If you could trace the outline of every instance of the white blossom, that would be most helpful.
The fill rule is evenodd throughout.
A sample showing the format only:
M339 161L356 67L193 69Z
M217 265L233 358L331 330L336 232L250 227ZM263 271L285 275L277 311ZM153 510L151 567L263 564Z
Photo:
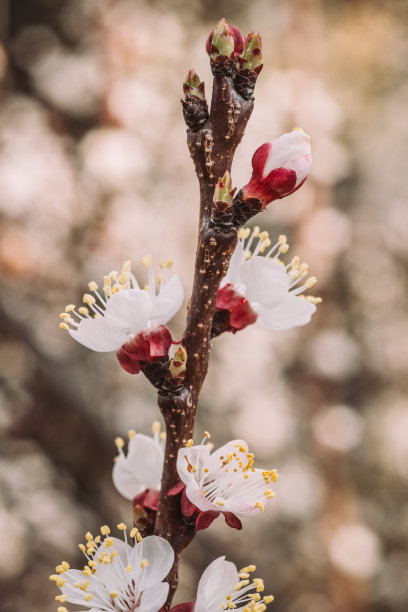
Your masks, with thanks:
M125 533L125 541L110 536L109 526L100 527L103 540L100 535L94 537L88 532L86 536L86 543L78 545L88 560L83 570L71 569L68 563L64 561L56 568L56 574L50 576L63 593L55 599L61 603L67 602L85 607L89 612L99 612L158 612L165 602L167 597L169 586L164 580L171 569L174 559L174 552L170 544L163 538L156 536L149 536L142 539L136 527L131 530L130 535L135 541L134 546L128 544L126 536L126 526L122 523L117 527ZM66 607L60 606L57 612L67 612Z
M244 440L233 440L211 453L208 445L204 444L182 448L178 451L177 468L180 479L186 485L185 492L190 502L203 512L213 511L227 513L247 517L257 514L263 510L267 501L274 497L270 484L277 481L277 470L265 470L253 468L254 455L248 451L248 446Z
M94 351L103 352L115 351L142 331L166 324L180 308L184 297L183 283L179 275L170 276L171 261L165 263L161 260L159 264L161 269L157 290L151 256L143 257L143 262L148 272L148 285L141 289L131 271L131 261L125 261L121 273L113 271L104 277L103 291L99 291L97 283L92 281L88 286L91 293L84 294L83 300L86 305L76 309L74 304L68 305L60 316L62 320L60 327L67 330L75 340Z
M243 228L238 232L239 239L231 259L226 275L222 281L217 299L217 308L231 308L231 326L239 329L256 320L266 327L274 329L286 329L307 324L316 309L316 305L322 300L313 296L305 296L304 292L316 284L315 276L304 280L308 273L308 265L300 262L299 257L295 256L286 266L279 258L281 254L285 254L289 248L286 237L282 234L273 246L267 232L260 232L259 227L255 227L251 234L250 228ZM241 315L234 305L234 297L240 296L248 300L253 318L248 321L248 310ZM235 290L233 295L231 289Z
M131 500L147 489L160 490L160 487L164 458L165 432L160 432L161 427L159 422L155 421L152 426L153 438L133 431L129 431L129 440L128 444L127 455L123 452L124 442L122 438L116 438L115 442L117 446L119 453L114 465L112 476L114 485L121 495L127 499Z
M263 579L255 578L250 581L250 575L256 568L252 565L242 568L240 573L232 562L226 561L223 555L212 562L203 573L199 582L194 612L215 612L234 608L238 612L264 612L267 604L274 600L273 595L265 596L260 595L264 590Z

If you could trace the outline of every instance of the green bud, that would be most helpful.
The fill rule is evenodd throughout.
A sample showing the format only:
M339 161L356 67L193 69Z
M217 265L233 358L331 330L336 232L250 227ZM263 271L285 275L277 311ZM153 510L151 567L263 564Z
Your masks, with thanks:
M197 73L193 69L188 72L186 79L183 84L183 90L185 98L187 95L194 96L202 100L205 100L204 83L200 79Z
M240 58L241 67L249 69L255 72L257 72L258 67L262 64L262 43L261 38L259 33L251 32L246 39L245 46L241 57Z
M187 352L183 346L180 346L177 350L173 358L170 363L169 370L173 378L177 379L180 375L184 375L186 368L187 356Z
M230 174L227 170L223 177L218 179L215 189L213 201L215 202L220 201L225 202L231 206L235 189L232 189L232 182Z
M233 37L229 26L223 17L218 23L214 31L214 34L211 43L211 58L215 59L219 56L223 56L232 57L234 53L235 46Z

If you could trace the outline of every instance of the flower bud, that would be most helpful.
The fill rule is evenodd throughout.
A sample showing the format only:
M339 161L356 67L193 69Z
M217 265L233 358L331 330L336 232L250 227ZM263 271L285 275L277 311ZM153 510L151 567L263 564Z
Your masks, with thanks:
M173 358L170 362L169 371L170 369L171 376L175 379L179 378L182 375L184 375L186 368L187 356L187 352L183 346L180 346L177 350Z
M239 62L241 67L259 73L262 67L262 43L261 38L259 33L252 32L248 36L245 42L245 46L242 54L239 58Z
M236 55L240 55L244 48L245 38L238 28L228 25L224 18L217 24L215 29L210 33L206 43L206 48L208 55L214 59L219 55L227 55L229 58L233 52ZM224 34L225 30L229 32L229 34ZM226 39L228 39L228 43L226 43Z
M220 201L225 202L231 206L235 189L232 188L232 183L230 174L227 170L223 177L218 179L217 184L215 188L213 201L215 202Z
M192 68L188 73L185 81L183 84L183 90L185 98L188 96L194 96L200 99L205 101L204 82L201 81L197 73Z
M253 173L250 181L242 190L243 200L256 199L262 202L262 208L272 201L290 195L300 187L306 179L311 167L311 154L310 137L301 128L295 128L292 132L286 133L270 143L266 143L257 149L252 158Z

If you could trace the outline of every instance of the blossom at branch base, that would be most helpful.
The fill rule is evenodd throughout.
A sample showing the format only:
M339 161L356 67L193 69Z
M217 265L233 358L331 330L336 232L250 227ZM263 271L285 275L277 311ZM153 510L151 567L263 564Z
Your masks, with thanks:
M49 577L61 589L61 595L56 596L56 601L63 604L67 602L81 606L92 612L107 612L120 611L157 612L165 603L170 586L164 581L172 566L174 559L174 552L170 544L163 538L156 536L149 536L143 539L136 527L131 530L130 537L134 542L134 546L127 543L126 526L122 523L117 526L124 534L124 541L115 537L111 537L109 527L105 525L101 528L101 534L95 537L90 533L86 533L86 543L78 545L88 561L83 570L71 569L68 563L64 561L56 568L56 574ZM67 612L66 606L60 606L57 612Z
M161 424L156 420L152 426L153 438L130 430L128 434L129 440L126 456L124 452L124 440L119 437L114 440L118 449L119 453L115 460L112 474L113 484L121 495L146 509L157 511L164 459L165 432L161 432Z
M253 173L250 181L243 189L243 196L244 200L256 198L261 201L263 207L274 200L283 198L295 192L305 181L310 171L312 163L310 137L300 128L296 128L290 132L284 134L270 143L265 143L255 151L252 160Z
M243 612L264 612L268 603L274 602L274 597L270 595L263 596L264 587L263 580L259 578L250 579L250 574L257 569L254 565L247 566L238 571L234 563L225 560L225 555L213 561L202 574L199 582L196 601L178 605L173 607L170 612L215 612L230 609Z
M243 526L237 516L248 517L256 515L263 511L266 503L275 496L269 485L278 480L277 470L265 470L253 468L254 455L248 451L248 446L244 440L233 440L211 453L208 445L204 444L206 437L200 445L193 446L190 440L185 447L178 450L177 469L181 482L179 486L169 494L179 492L183 489L181 501L181 511L186 516L192 516L197 510L196 529L200 530L208 527L215 518L221 513L229 526L239 529Z
M255 227L252 232L249 228L241 228L238 233L238 242L230 261L226 275L222 281L216 299L216 311L229 311L229 330L234 332L258 321L265 327L282 330L304 325L309 322L321 298L303 295L305 291L313 287L317 282L315 276L304 280L308 273L308 265L300 262L299 257L295 256L286 266L279 258L281 254L285 254L289 248L286 237L282 234L272 247L268 232L260 232L259 227Z
M223 17L208 37L206 43L206 50L209 56L216 57L220 55L236 56L241 54L244 49L246 39L239 29L228 24Z
M183 283L178 275L170 276L171 261L165 263L161 260L159 264L161 271L158 281L157 291L151 255L142 259L148 273L149 284L141 289L131 271L131 261L125 261L120 275L115 271L104 277L103 291L99 291L97 283L93 281L88 284L91 294L84 294L83 300L86 305L77 308L71 303L60 316L62 320L60 327L68 331L73 338L91 350L102 352L117 351L118 358L123 368L132 374L140 371L140 362L167 355L172 339L170 333L165 325L179 309L183 301L184 295Z

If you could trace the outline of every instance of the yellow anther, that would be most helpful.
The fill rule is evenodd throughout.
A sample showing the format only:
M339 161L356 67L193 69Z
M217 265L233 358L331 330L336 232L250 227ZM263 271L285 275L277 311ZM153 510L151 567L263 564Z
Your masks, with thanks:
M55 574L49 576L49 580L56 582L59 578L59 576Z
M75 309L75 305L74 304L70 304L65 307L65 312L68 313Z
M252 252L249 248L245 253L245 255L246 259L250 259L252 255Z
M146 283L143 287L143 290L147 292L151 291L150 290L150 286L147 284Z
M159 421L155 420L152 424L152 433L160 433L161 429L161 424Z
M136 535L136 539L138 543L139 541L139 544L142 540L143 539L141 534L140 533L139 531Z
M152 264L152 255L148 255L144 257L143 256L142 261L144 266L147 267Z
M112 599L119 597L119 593L116 591L111 591L109 594Z
M84 294L83 297L83 302L87 304L88 306L92 306L96 301L95 297L89 294Z
M128 530L127 529L127 525L122 522L117 525L117 528L122 531Z
M160 439L162 440L166 440L166 432L164 431L160 433Z
M256 566L252 564L248 566L247 569L248 572L252 572L256 571Z
M252 594L248 594L248 597L252 599L255 602L259 601L261 599L261 595L260 597L259 593L256 593Z
M132 565L129 564L126 568L126 572L129 573L132 571Z
M64 320L68 319L70 318L70 314L66 312L61 312L59 316Z
M81 590L85 591L89 586L90 583L89 582L85 580L83 583L82 588L81 586Z
M278 479L279 475L277 470L275 469L274 469L270 471L270 475L273 481L274 482L276 483Z
M130 440L136 435L136 431L134 429L130 429L128 432L128 439Z
M65 571L62 565L58 565L57 567L56 565L56 572L57 574L61 574L65 572Z
M100 531L103 536L105 536L111 533L111 531L108 525L103 525L102 527L101 525Z
M56 582L57 586L61 588L66 582L66 580L61 576L59 577L58 578Z
M236 605L230 601L228 603L228 608L231 609L235 609L236 607Z
M247 586L249 584L249 580L242 580L234 586L234 590L237 591L239 591L242 587Z
M204 436L209 439L210 437L211 439L211 434L207 431L204 431Z
M243 238L246 239L248 238L251 232L250 228L243 228Z
M239 575L241 579L245 579L249 578L250 574L249 576L249 573L245 572L241 573Z
M260 603L256 608L256 612L265 612L266 608L266 605L264 603Z
M287 236L285 235L279 235L278 238L278 242L281 246L282 245L286 243L287 243Z
M204 471L206 473L208 473L209 469L208 471L208 468L205 468Z
M297 256L296 256L292 259L291 263L291 267L292 269L296 269L299 266L300 262L300 258Z
M253 237L258 237L260 234L260 230L259 226L254 226L253 231L252 233Z
M274 601L274 599L275 599L273 595L268 595L263 597L265 603L268 604Z
M59 324L59 328L63 329L67 331L69 331L70 328L68 324L64 322L60 322Z
M243 239L244 238L245 230L244 228L240 228L238 231L238 237L239 239Z
M114 442L116 446L118 449L122 449L123 448L125 443L124 442L123 438L122 438L118 436L118 437L115 438Z
M84 597L85 601L90 601L94 599L94 596L91 594L86 594Z
M189 439L186 444L186 448L191 448L193 445L193 440L191 439Z
M254 578L253 581L254 584L257 588L257 592L262 592L264 589L264 584L262 579L258 578Z
M87 542L91 542L93 540L93 536L92 533L88 532L85 535L85 540L86 538Z
M269 237L269 233L266 231L264 231L259 234L259 239L263 241L268 239Z
M224 502L225 501L219 500L215 502L216 504L217 505L221 507L223 507L225 505Z
M63 606L59 606L57 609L57 612L68 612L67 608Z
M308 279L307 280L305 284L306 288L309 289L315 286L317 282L317 281L316 277L313 276Z
M109 547L113 545L113 539L111 538L105 538L104 542L104 546L105 548Z
M159 259L159 267L161 270L164 266L164 261L163 259Z
M168 260L165 265L166 268L168 269L172 267L174 263L174 261L172 260Z
M257 507L262 511L264 511L264 506L262 502L258 501L255 503L255 507Z
M98 286L96 282L94 281L92 281L88 283L88 287L90 291L96 291L98 288Z
M195 473L196 473L198 469L197 465L193 464L192 467L192 472Z
M149 566L149 561L146 559L142 559L140 565L143 570Z
M55 596L55 600L59 602L64 603L67 601L68 597L68 595L66 594L61 594L63 595L59 595Z
M86 565L82 571L83 574L89 576L91 576L92 575L92 571L90 567L87 566Z
M139 528L133 527L131 531L130 532L130 536L131 538L135 538L139 530L137 529Z
M271 491L270 493L265 493L265 495L267 499L271 499L275 497L276 495L275 493Z
M118 272L114 270L110 272L109 273L109 277L114 279L115 280L118 275Z
M90 560L88 563L88 566L92 568L96 567L97 565L97 564L94 560Z
M220 605L223 610L226 610L227 608L226 604L222 602L220 602Z
M281 246L279 250L283 254L287 253L288 249L289 251L289 245L287 244L285 244Z
M322 302L322 298L321 297L309 296L305 296L305 299L311 303L315 305L317 305L321 303Z
M79 549L84 553L85 553L86 549L85 545L81 543L79 544L78 545Z
M84 316L88 316L89 314L89 309L87 307L83 306L82 306L78 308L78 313Z

